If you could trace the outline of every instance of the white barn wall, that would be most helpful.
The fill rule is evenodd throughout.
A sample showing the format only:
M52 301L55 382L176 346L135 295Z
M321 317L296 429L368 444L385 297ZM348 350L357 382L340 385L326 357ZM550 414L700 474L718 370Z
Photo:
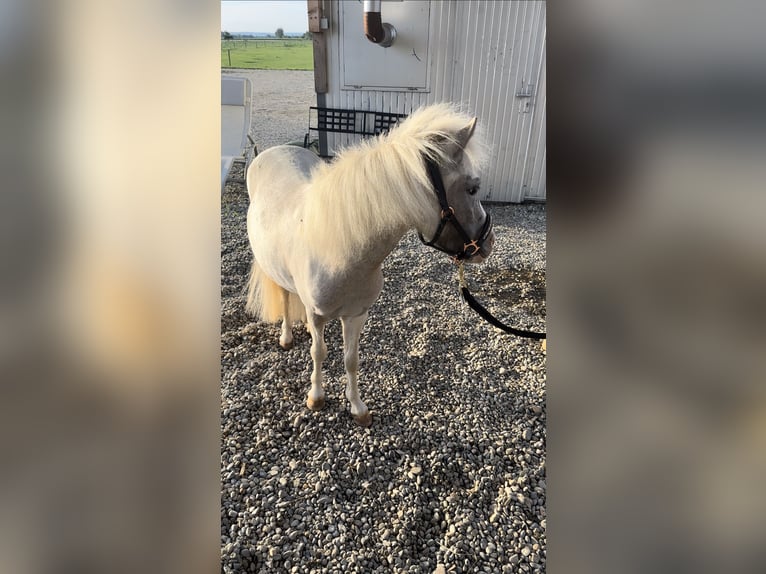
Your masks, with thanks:
M449 101L460 104L465 110L478 116L492 150L490 163L482 179L483 200L502 202L516 202L545 199L545 33L545 2L529 1L426 2L430 9L428 91L393 91L354 89L342 89L342 68L340 38L343 26L355 26L362 35L362 21L341 22L342 9L338 0L325 0L325 14L329 19L328 56L328 90L323 104L328 107L391 112L408 114L418 107L434 102ZM335 153L340 147L354 142L356 137L343 134L328 134L329 153ZM517 93L530 83L534 86L531 98L517 97ZM389 3L384 1L381 8L384 22Z

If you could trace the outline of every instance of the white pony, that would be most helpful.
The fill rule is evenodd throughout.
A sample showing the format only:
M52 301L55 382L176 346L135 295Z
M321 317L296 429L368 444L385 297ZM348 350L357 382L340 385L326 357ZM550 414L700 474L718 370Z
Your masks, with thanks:
M327 355L323 329L328 321L341 318L347 383L345 392L354 421L363 426L371 425L372 415L360 398L357 382L359 337L368 312L382 290L382 262L408 230L415 229L435 247L470 262L482 262L489 254L495 240L490 221L479 200L477 171L484 160L484 148L473 135L477 119L464 115L445 103L419 109L389 132L343 151L331 164L324 163L313 153L302 148L287 145L270 148L255 159L247 171L247 184L250 201L246 226L254 258L248 287L247 310L267 322L282 321L279 343L286 350L293 345L292 326L295 320L305 320L312 338L311 353L313 369L307 407L319 411L324 405L322 364Z

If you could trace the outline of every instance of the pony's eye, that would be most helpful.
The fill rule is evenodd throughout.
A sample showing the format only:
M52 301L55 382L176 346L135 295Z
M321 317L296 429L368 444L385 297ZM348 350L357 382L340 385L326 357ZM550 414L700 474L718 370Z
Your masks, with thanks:
M474 195L478 192L479 188L480 187L476 186L469 189L468 190L469 195Z

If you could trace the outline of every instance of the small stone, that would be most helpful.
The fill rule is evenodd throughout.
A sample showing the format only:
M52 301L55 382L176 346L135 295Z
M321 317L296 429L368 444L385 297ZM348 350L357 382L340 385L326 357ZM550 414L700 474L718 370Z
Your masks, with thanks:
M523 431L523 439L526 440L530 440L532 436L532 432L531 429L527 428Z
M417 475L421 473L422 471L422 467L418 465L415 465L411 467L410 472L415 475Z
M521 551L522 556L527 557L529 556L531 552L531 548L528 546L526 546L522 548Z

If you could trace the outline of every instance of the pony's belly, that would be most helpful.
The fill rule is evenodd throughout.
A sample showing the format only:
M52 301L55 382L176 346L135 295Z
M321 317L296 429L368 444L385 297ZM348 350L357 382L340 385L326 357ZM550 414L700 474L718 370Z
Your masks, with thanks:
M255 258L262 269L269 277L281 287L293 293L297 293L294 277L286 266L272 256L270 258L268 250L264 252L254 249Z
M275 282L281 287L291 292L296 293L295 281L285 254L289 253L288 236L282 237L275 225L267 225L264 221L263 213L256 204L251 204L248 214L247 223L247 228L250 245L255 259L263 271Z

